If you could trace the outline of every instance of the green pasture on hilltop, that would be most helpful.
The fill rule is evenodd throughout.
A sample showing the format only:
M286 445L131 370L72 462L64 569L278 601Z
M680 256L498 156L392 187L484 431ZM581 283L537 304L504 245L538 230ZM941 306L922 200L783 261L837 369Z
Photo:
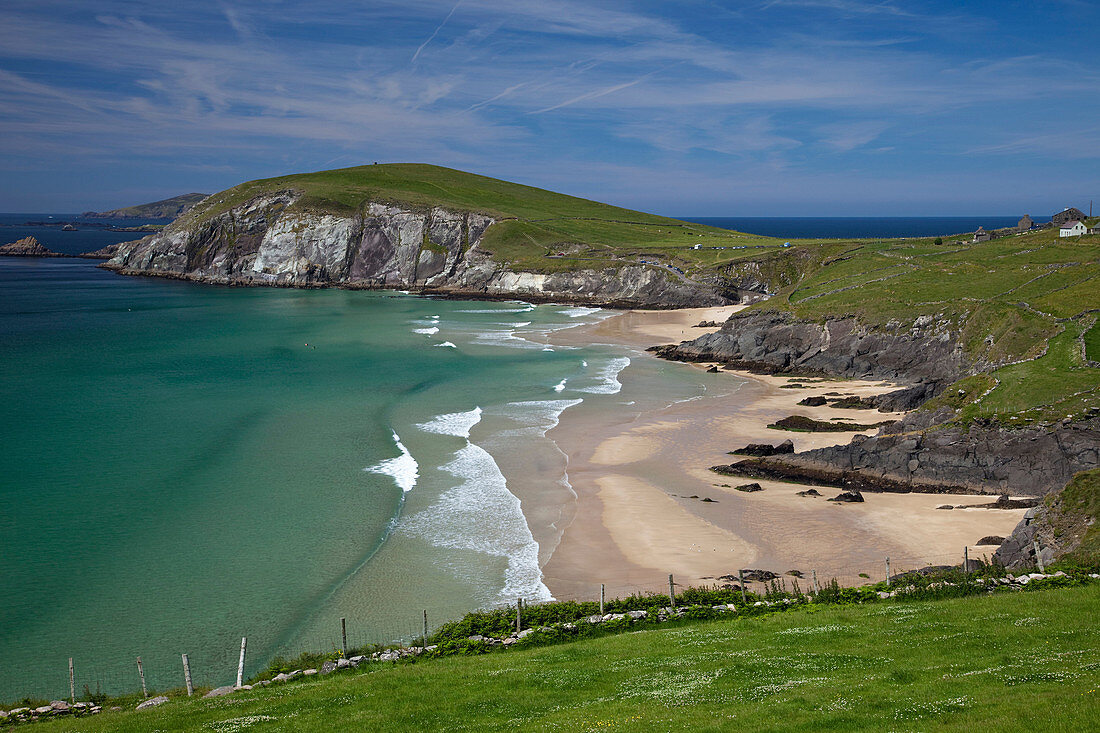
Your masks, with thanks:
M175 698L158 708L36 724L44 731L325 731L330 730L417 731L862 731L1089 730L1100 715L1100 628L1095 610L1100 602L1100 583L1074 587L943 600L807 607L804 611L695 623L474 657L455 656L411 663L385 663L208 700Z
M367 202L391 203L425 211L434 207L487 214L497 220L487 233L482 248L518 268L544 272L622 264L620 257L661 259L685 268L734 258L783 245L777 240L659 216L447 168L423 164L381 164L285 176L248 182L215 195L180 219L181 225L229 210L261 194L292 189L302 194L293 209L325 213L354 214ZM753 247L737 250L702 250L704 246Z

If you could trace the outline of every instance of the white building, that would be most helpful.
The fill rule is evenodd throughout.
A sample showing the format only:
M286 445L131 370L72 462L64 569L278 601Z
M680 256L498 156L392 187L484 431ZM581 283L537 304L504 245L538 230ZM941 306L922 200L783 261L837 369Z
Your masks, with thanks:
M1064 223L1060 226L1059 233L1059 237L1068 237L1085 235L1088 231L1087 227L1080 221L1072 220Z

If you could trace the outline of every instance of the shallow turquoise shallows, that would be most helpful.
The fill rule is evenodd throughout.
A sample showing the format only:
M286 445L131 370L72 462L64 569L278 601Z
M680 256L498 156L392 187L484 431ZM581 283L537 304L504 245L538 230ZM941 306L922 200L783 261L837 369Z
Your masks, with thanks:
M75 659L77 694L137 690L136 658L141 655L150 686L163 690L184 684L179 654L188 653L197 685L233 682L241 636L248 636L248 674L276 655L340 646L339 618L346 618L350 645L418 636L427 609L432 626L472 608L549 596L538 571L540 527L528 525L520 504L568 501L565 461L545 433L566 409L595 409L614 402L629 355L610 346L573 349L545 346L547 332L606 316L594 309L431 300L395 293L221 288L174 281L116 276L82 260L0 260L0 498L0 701L68 695L68 657ZM689 398L698 392L693 371L652 364L642 369L670 369L665 399Z

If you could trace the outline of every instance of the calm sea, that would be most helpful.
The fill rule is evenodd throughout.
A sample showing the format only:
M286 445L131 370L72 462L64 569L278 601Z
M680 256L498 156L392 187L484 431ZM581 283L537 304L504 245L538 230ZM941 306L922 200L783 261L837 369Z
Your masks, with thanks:
M686 220L717 227L765 236L799 238L875 238L920 237L959 234L973 232L980 226L988 230L1016 226L1021 216L989 216L984 217L759 217L685 218ZM1035 218L1036 222L1049 221L1049 217L1045 219Z

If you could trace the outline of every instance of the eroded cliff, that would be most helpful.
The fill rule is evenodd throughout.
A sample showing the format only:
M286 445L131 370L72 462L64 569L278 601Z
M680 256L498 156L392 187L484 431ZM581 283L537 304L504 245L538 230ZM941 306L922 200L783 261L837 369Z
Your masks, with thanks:
M718 305L730 302L727 297L661 268L631 264L618 267L544 273L512 271L480 248L484 235L496 220L484 214L440 208L419 209L378 202L366 202L353 214L316 213L299 206L299 194L291 189L265 194L214 216L186 216L156 234L120 246L114 257L103 266L128 274L159 275L221 284L308 287L398 288L468 297L516 297L628 307L680 307Z

